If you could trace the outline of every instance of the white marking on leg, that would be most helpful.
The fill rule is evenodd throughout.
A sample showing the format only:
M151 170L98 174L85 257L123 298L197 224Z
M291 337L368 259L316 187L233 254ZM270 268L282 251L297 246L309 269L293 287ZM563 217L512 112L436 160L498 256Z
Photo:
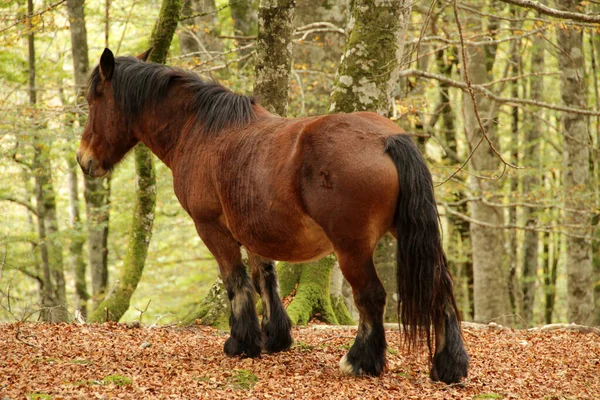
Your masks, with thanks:
M348 360L347 358L347 354L342 357L342 358L339 362L339 368L341 373L348 375L355 375L353 366L352 365ZM359 374L363 372L359 371Z

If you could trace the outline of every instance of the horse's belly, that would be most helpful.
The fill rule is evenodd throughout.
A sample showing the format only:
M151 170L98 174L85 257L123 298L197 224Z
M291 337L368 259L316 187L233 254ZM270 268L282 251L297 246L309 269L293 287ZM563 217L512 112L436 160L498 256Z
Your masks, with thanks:
M294 262L304 262L321 258L333 252L333 247L321 227L309 217L305 216L299 218L294 218L275 224L268 217L245 232L235 232L238 239L249 251L271 260Z

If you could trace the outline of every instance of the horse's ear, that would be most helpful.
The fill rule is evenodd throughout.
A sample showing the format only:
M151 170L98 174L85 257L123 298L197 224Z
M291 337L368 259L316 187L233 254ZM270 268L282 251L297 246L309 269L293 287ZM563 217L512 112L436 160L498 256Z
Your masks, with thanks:
M101 77L103 81L110 81L113 75L115 66L115 59L112 51L106 48L102 54L99 65L99 70Z
M142 53L136 56L137 59L142 61L145 62L146 62L149 56L153 49L153 47L150 47L149 49Z

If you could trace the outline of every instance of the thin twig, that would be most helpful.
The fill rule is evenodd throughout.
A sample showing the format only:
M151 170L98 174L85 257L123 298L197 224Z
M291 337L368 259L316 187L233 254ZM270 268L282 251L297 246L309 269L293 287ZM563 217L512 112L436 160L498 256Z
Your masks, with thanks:
M4 32L19 24L19 23L23 23L27 20L34 17L42 14L51 10L52 9L57 7L66 1L67 0L62 0L50 5L44 9L36 13L32 13L31 15L26 15L22 18L20 18L14 23L2 29L0 29L0 33Z

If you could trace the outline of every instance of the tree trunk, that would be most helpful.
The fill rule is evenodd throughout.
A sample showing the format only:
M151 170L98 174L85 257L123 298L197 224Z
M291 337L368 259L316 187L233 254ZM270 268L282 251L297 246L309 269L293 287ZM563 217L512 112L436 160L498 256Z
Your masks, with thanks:
M86 265L83 254L83 247L85 240L82 230L80 218L79 198L77 173L80 169L75 160L74 154L70 152L67 161L68 167L67 174L67 178L69 194L69 210L71 230L72 230L69 247L71 268L74 272L75 278L75 289L76 301L75 308L84 321L87 316L87 302L90 297L87 290L86 277Z
M287 313L294 325L305 325L314 317L322 321L332 324L338 324L338 320L331 302L330 291L330 284L333 267L336 261L334 256L328 256L318 261L298 264L278 263L278 270L281 284L280 289L280 293L283 298L292 295L293 299L287 307ZM290 288L295 289L295 293L282 290ZM295 270L292 274L284 270ZM293 276L298 279L290 279Z
M84 193L86 208L86 215L88 234L88 260L91 272L92 290L92 308L96 307L104 297L108 280L107 250L109 209L110 181L110 175L102 178L92 178L88 176L84 176ZM71 44L77 105L85 104L85 92L89 67L87 32L85 24L84 0L68 0L67 7L69 17L71 37ZM82 273L79 265L80 274L76 274L76 287L85 288L85 268ZM80 127L85 125L85 116L81 113L78 119ZM79 297L80 302L85 301Z
M108 242L109 226L110 204L110 177L94 178L84 175L85 186L84 195L86 204L86 208L88 232L88 239L89 263L91 272L92 292L92 309L96 308L105 297L108 283Z
M470 227L473 261L475 321L485 322L494 321L503 325L511 325L513 321L509 298L507 275L503 265L504 258L503 231L471 223ZM489 45L482 49L472 46L466 47L467 60L462 62L468 70L470 81L474 84L484 84L490 81L492 77L491 73L495 59L495 46ZM471 168L479 174L490 176L496 174L499 168L500 160L484 139L478 149L474 152L470 162ZM496 104L479 93L475 97L485 132L498 149L498 141L496 131ZM467 92L463 94L463 103L465 118L465 129L470 150L481 140L482 134L471 97ZM476 220L494 225L503 225L504 217L501 209L487 205L482 202L475 201L470 203L471 217ZM499 182L492 180L482 180L473 175L470 178L470 188L476 196L490 196L489 194L499 192ZM484 31L480 20L462 21L466 25L473 26L479 24L479 30Z
M473 282L473 270L469 222L450 214L447 216L451 239L450 247L455 249L449 253L448 264L455 280L455 291L459 308L463 310L464 318L474 319ZM444 82L439 82L439 103L441 107L441 128L443 141L445 145L447 156L455 163L459 163L460 159L458 147L458 132L455 126L456 117L454 113L450 99L450 86ZM452 75L453 66L458 63L457 50L455 46L445 50L438 50L436 54L436 63L440 73L450 79ZM468 214L467 202L460 203L467 197L464 188L465 184L458 185L453 192L455 200L461 204L455 207L456 211L464 215Z
M287 112L289 81L292 59L292 38L295 0L261 0L259 10L259 28L256 51L257 51L256 78L254 93L261 105L270 111L282 116L286 116Z
M392 93L396 85L399 72L399 66L404 47L404 34L407 26L410 21L411 2L404 0L392 0L384 2L379 2L372 0L358 0L354 3L348 27L351 29L338 70L332 91L329 112L348 112L370 110L386 116L390 116L393 108L393 98Z
M86 265L83 254L84 237L80 221L79 193L78 184L78 173L80 169L77 164L73 153L69 151L67 161L68 168L67 175L69 190L69 199L70 221L72 232L69 249L71 258L71 266L74 272L75 280L76 308L84 319L87 317L87 302L90 296L87 290L86 275ZM67 7L70 27L72 56L74 70L75 92L75 102L78 107L85 103L85 89L89 65L87 39L87 33L85 23L84 0L67 0ZM84 114L80 114L68 123L75 127L74 119L78 120L80 128L85 124ZM90 224L88 219L88 228Z
M527 325L531 325L533 321L533 309L535 297L535 287L538 264L538 233L533 231L525 231L524 235L521 286L522 297L521 310L521 315ZM523 178L523 194L534 193L541 184L539 177L542 170L540 161L541 157L540 151L541 125L530 117L525 132L525 143L523 160L529 168ZM531 68L532 72L544 72L544 40L537 37L533 39ZM530 82L530 99L543 99L543 77L531 77ZM534 227L537 221L537 217L533 208L523 207L523 218L526 222L526 226Z
M90 316L90 322L118 321L129 307L131 297L141 278L151 237L156 199L156 184L154 167L152 155L148 148L140 144L134 148L135 158L137 187L134 211L127 253L119 277L114 288ZM150 39L153 49L148 61L159 63L165 63L171 41L179 20L182 4L181 0L163 0L160 13Z
M331 95L330 113L338 112L373 111L389 117L393 111L393 91L396 87L399 68L404 46L404 34L410 20L411 2L403 0L395 0L387 2L377 2L370 0L358 0L354 4L348 25L350 31L343 55L341 59ZM396 293L396 248L395 241L390 235L386 235L377 246L374 261L380 278L388 294L385 315L386 320L397 320L397 300L393 294Z
M37 207L39 246L41 255L44 284L43 289L41 319L50 322L60 322L68 320L62 249L58 236L58 227L56 213L55 193L53 186L49 154L50 147L35 134L34 143L34 156L32 167L35 180L35 193ZM29 28L28 41L29 81L29 102L32 107L36 107L37 99L35 84L36 76L35 53L35 39L30 18L27 22ZM33 14L33 0L27 0L28 15Z
M591 235L589 212L591 206L589 174L589 138L586 118L580 114L563 113L562 118L564 136L563 169L565 197L565 229L568 233L567 239L567 253L566 257L568 286L567 294L568 304L568 321L589 326L594 323L593 276L591 249L591 240L587 238ZM566 55L559 58L559 67L561 71L561 96L565 106L586 109L586 86L584 78L584 64L582 31L571 29L560 29L557 34L558 45ZM579 2L572 0L566 0L556 4L560 10L578 12Z

